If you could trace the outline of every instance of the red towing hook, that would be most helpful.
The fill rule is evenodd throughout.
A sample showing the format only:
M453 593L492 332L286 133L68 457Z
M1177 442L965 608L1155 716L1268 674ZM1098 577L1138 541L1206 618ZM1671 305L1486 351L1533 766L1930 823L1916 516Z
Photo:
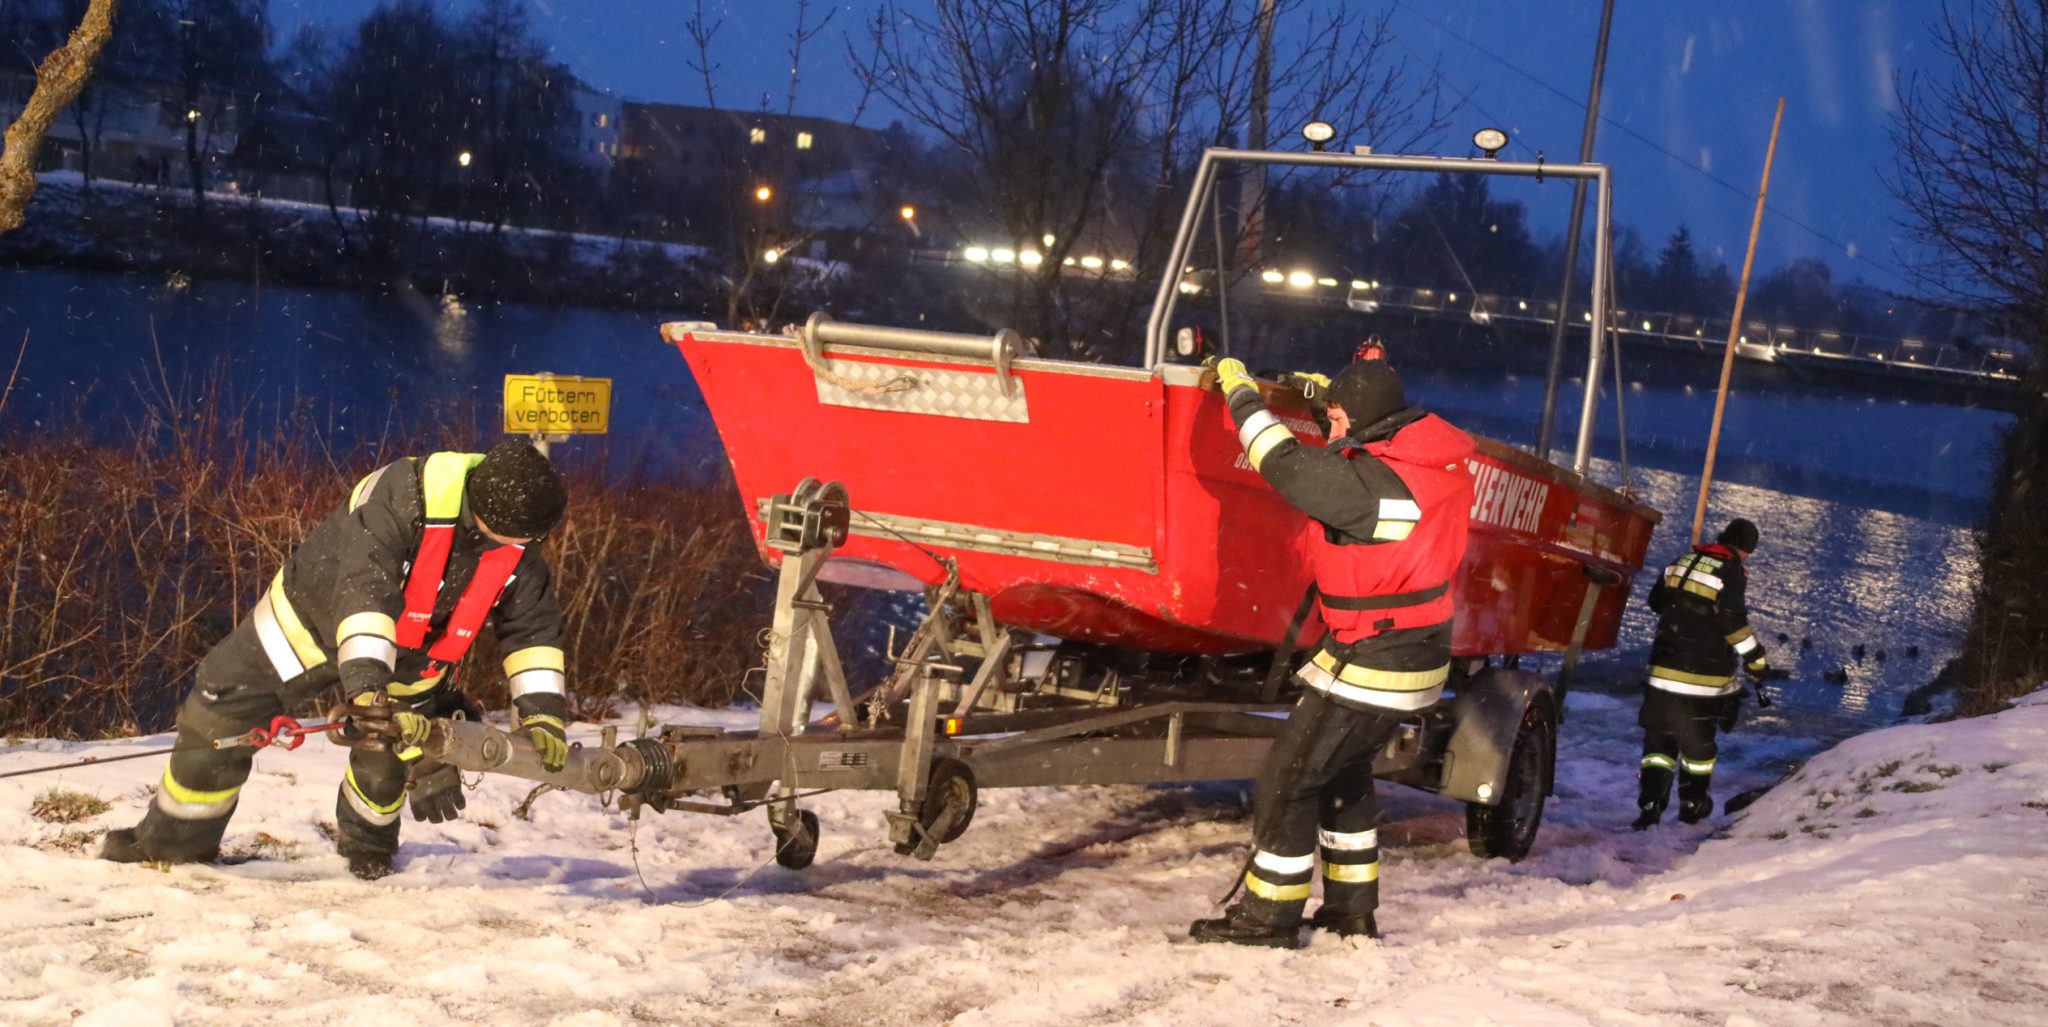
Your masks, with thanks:
M273 718L268 727L257 727L242 735L216 740L214 746L220 750L246 746L259 749L274 746L290 751L299 747L308 736L339 730L346 723L338 719L311 725L303 725L291 716L281 715Z

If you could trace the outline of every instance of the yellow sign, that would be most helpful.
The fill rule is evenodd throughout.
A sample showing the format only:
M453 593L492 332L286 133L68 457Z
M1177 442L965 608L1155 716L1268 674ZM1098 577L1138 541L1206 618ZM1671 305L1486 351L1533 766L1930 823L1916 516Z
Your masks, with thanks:
M608 429L612 384L611 379L544 375L506 375L504 382L504 430L510 434L568 435L573 434L604 434Z

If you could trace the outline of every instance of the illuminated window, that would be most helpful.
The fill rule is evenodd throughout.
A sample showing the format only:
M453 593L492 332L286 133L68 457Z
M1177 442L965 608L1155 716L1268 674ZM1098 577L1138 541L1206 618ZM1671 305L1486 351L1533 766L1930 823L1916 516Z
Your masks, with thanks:
M749 139L752 144L762 144L766 142L767 137L765 128L756 126L750 129Z
M609 124L609 118L608 113L602 112L594 114L594 126L598 128L606 128Z
M811 133L807 132L799 132L796 137L796 147L800 150L809 150L813 148L814 139Z

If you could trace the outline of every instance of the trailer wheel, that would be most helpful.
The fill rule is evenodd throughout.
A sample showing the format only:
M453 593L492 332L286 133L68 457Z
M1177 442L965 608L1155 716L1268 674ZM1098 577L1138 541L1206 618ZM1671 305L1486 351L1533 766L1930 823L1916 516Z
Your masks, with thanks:
M787 829L778 826L772 827L776 843L775 860L782 867L793 870L802 870L811 865L815 857L820 837L820 827L817 815L809 810L798 810L795 827Z
M978 807L978 790L971 768L958 760L943 758L934 763L921 817L928 829L937 828L940 843L949 843L961 836L970 824ZM956 812L948 818L949 807Z
M1532 703L1525 711L1509 763L1500 803L1491 806L1476 802L1467 802L1467 831L1469 851L1481 859L1503 857L1515 863L1527 856L1537 835L1545 805L1554 734L1550 715L1541 703Z
M896 843L895 850L899 855L910 855L919 860L931 860L940 845L957 839L971 822L978 805L978 791L971 768L958 760L943 757L933 763L925 797L919 810L915 833L907 840Z

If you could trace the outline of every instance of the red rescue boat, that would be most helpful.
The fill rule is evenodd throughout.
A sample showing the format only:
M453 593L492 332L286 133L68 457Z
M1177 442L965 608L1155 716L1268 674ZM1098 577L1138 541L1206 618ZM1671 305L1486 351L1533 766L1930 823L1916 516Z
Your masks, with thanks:
M1144 368L1023 358L1014 332L980 337L840 324L820 315L782 335L725 332L689 322L664 325L664 334L688 361L718 427L758 542L767 500L808 477L843 482L854 508L850 537L827 564L824 579L874 587L919 589L945 577L941 556L956 562L961 589L987 596L997 622L1057 637L1162 653L1221 654L1268 648L1283 642L1310 582L1307 563L1296 549L1304 518L1266 485L1245 459L1223 401L1198 365L1168 362L1164 342L1179 283L1165 282L1153 314ZM1574 471L1483 437L1471 462L1476 497L1469 551L1457 583L1454 651L1472 656L1612 647L1628 591L1623 585L1641 566L1659 513ZM1424 158L1212 151L1204 160L1169 268L1183 265L1219 162L1334 164L1538 175L1541 166ZM1324 441L1301 391L1274 383L1262 386L1271 409L1306 442ZM1551 165L1548 174L1597 179L1601 226L1608 210L1604 167ZM1596 290L1593 340L1604 336L1604 301ZM1592 346L1587 381L1598 381L1600 347ZM1584 468L1589 432L1582 427L1576 468ZM1299 637L1306 643L1322 630L1311 621Z

